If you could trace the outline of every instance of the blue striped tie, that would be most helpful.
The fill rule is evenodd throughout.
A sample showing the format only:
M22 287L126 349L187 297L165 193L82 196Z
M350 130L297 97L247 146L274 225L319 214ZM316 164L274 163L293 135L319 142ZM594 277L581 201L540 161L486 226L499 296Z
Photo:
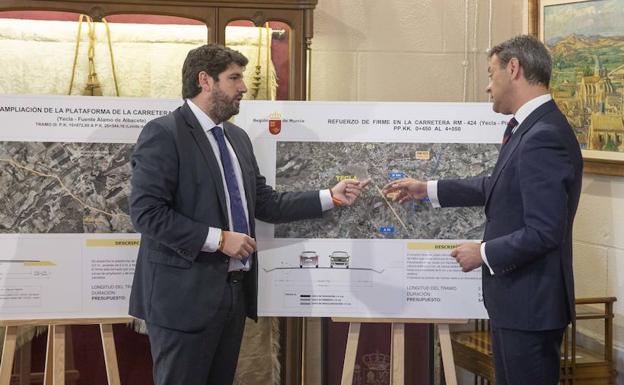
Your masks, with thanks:
M240 190L235 173L232 159L226 145L223 129L216 125L212 130L213 135L216 140L218 145L225 178L230 202L230 207L232 218L232 230L240 233L249 234L249 229L246 214L242 202ZM248 258L246 257L240 260L243 264L247 263Z

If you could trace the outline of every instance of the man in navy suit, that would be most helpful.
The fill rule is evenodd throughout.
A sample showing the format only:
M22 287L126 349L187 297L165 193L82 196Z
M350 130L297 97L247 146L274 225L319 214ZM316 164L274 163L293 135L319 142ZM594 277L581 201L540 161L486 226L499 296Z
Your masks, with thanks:
M346 180L327 190L292 193L274 191L260 174L250 139L242 128L228 122L229 118L238 113L241 100L247 89L242 76L248 61L240 52L215 44L208 44L190 51L182 68L182 92L185 103L170 114L147 123L139 136L131 161L133 171L130 214L137 231L141 233L141 241L130 299L130 314L146 321L154 366L155 385L227 385L233 382L246 316L257 319L257 263L254 218L273 223L317 217L335 205L351 205L367 182Z
M514 115L505 133L498 160L491 175L457 180L421 181L409 178L390 183L385 188L385 193L396 193L395 199L401 202L429 197L434 207L484 206L487 221L482 242L462 244L450 253L465 272L482 267L483 298L491 321L496 385L556 385L559 379L560 347L564 330L575 317L575 303L572 264L572 226L580 195L582 175L582 157L574 132L550 96L548 87L551 73L551 61L548 51L541 42L531 36L517 36L496 46L489 53L489 84L487 88L495 112Z

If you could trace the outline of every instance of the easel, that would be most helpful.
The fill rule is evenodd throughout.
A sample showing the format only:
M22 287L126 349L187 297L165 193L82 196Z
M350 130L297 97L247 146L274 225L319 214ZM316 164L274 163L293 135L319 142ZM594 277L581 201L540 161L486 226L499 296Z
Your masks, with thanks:
M108 381L108 385L121 385L120 380L112 326L114 324L127 323L132 322L133 318L89 318L87 319L47 319L25 320L0 320L0 326L6 326L0 365L0 385L9 385L10 381L16 347L17 329L22 326L48 326L47 348L44 373L43 385L65 385L65 343L66 327L73 325L99 325Z
M391 323L391 366L390 385L404 385L405 331L405 324L421 323L436 324L438 329L442 359L446 383L448 385L457 385L457 379L450 337L449 324L464 324L469 321L455 319L451 320L433 319L380 319L370 318L366 319L360 318L331 318L335 322L349 322L349 329L342 375L341 385L352 385L361 324L364 323Z

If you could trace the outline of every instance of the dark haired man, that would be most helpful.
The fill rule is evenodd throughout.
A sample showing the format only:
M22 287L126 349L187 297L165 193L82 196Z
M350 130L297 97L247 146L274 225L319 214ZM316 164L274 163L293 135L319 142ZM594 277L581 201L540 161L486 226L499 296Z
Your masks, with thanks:
M487 88L495 112L514 115L507 127L497 163L491 175L460 180L420 181L408 178L385 185L385 193L395 192L399 202L428 197L436 207L469 206L484 206L487 220L482 244L466 243L453 250L451 254L466 272L482 266L483 297L491 321L496 385L556 385L559 379L560 347L564 330L575 317L575 303L572 264L572 226L580 195L582 174L582 157L577 140L565 117L551 98L548 89L551 71L550 56L542 43L530 36L517 36L498 45L489 52L489 84Z
M133 173L130 212L136 230L141 233L141 242L130 300L130 314L146 321L154 366L154 379L156 385L227 385L233 382L246 316L257 318L257 261L254 234L254 218L273 223L321 216L323 211L332 208L335 203L349 205L356 199L365 183L352 180L342 181L329 190L294 193L278 193L265 183L265 178L260 175L250 140L244 130L226 121L239 112L240 101L247 90L242 76L248 60L238 52L219 45L209 44L190 51L184 63L182 72L184 105L168 115L149 122L140 133L132 158Z

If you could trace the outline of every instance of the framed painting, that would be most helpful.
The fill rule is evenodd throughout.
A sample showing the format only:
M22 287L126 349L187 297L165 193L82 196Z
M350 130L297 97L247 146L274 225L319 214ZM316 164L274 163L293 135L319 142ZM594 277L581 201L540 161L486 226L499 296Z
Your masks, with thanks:
M542 40L551 52L553 65L550 88L554 99L571 124L583 151L585 163L585 172L612 175L624 176L624 0L528 0L529 22L528 31Z

